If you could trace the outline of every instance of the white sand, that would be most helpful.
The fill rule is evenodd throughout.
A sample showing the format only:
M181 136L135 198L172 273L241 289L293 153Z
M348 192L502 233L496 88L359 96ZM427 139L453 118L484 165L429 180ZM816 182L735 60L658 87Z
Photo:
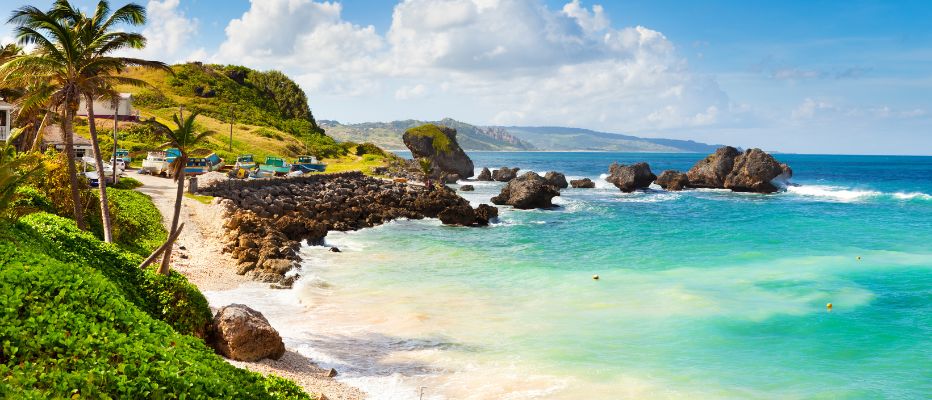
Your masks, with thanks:
M174 246L172 267L184 275L202 291L212 291L233 289L251 280L235 273L236 262L227 254L222 253L223 209L216 204L208 205L184 196L179 223L185 223L185 227ZM360 390L326 376L326 371L320 368L310 359L289 349L280 360L265 360L258 362L227 361L238 367L266 374L271 373L294 380L310 394L322 394L332 400L344 399L349 400L363 399L367 396ZM128 175L145 184L138 191L150 196L163 216L163 223L168 230L171 221L177 184L171 179L137 174L132 170ZM212 307L222 307L226 304L211 304Z

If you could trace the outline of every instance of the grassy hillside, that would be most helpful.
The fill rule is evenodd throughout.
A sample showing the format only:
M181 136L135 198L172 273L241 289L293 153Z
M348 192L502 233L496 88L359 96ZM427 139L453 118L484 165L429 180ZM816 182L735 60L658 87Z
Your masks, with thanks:
M516 151L533 150L534 146L511 135L499 128L493 128L479 127L451 119L446 118L440 121L428 121L408 120L379 123L341 124L335 121L321 121L321 124L331 136L338 140L360 142L372 142L383 148L390 149L407 149L402 140L403 133L410 128L426 124L432 124L450 127L457 130L457 141L463 149L475 151Z
M124 75L148 82L152 87L143 88L128 86L117 89L134 94L134 107L141 112L142 118L154 118L170 126L171 116L183 107L186 113L196 111L202 114L197 121L200 129L218 132L208 142L208 148L230 161L240 154L252 153L261 159L268 155L291 157L309 153L322 158L341 156L345 151L318 126L308 106L306 94L291 80L279 72L260 72L236 66L204 65L197 62L172 66L175 75L162 71L133 68ZM158 145L160 139L143 127L121 123L120 146L142 152ZM109 138L112 120L103 120L98 123L102 131L100 136ZM232 152L230 148L231 115L234 122L232 128ZM106 147L110 147L109 139L104 139Z

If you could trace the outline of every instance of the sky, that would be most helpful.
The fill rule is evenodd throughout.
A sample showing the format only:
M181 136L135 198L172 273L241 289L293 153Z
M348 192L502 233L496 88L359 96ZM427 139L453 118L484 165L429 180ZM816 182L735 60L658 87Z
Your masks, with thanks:
M139 0L148 9L149 21L141 30L150 39L146 50L132 54L174 63L194 60L284 71L306 90L314 117L347 123L409 119L436 120L447 117L478 125L568 126L649 137L664 137L796 153L899 154L932 155L932 28L932 1L805 1L541 0L386 0L327 2L312 0ZM0 0L0 13L25 4L23 0ZM0 43L14 41L10 25L0 26ZM73 0L90 12L93 1ZM41 9L52 1L30 1Z

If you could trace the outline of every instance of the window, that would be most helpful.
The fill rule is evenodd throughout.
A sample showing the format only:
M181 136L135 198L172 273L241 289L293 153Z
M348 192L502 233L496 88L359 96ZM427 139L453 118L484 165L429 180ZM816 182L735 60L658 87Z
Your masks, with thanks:
M6 110L0 110L0 127L6 127L7 125L7 117L8 111Z

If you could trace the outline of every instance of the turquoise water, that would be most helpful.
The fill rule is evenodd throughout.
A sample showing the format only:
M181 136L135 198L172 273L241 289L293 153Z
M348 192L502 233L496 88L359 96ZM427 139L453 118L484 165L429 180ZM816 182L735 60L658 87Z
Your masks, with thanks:
M346 372L344 379L370 390L378 398L416 398L414 391L425 386L426 398L573 398L928 398L932 392L932 157L899 157L778 155L796 171L790 191L774 195L737 194L723 191L650 192L625 194L602 182L596 190L565 189L553 211L503 210L500 223L483 229L444 227L435 221L403 221L348 234L331 234L327 240L345 250L339 255L307 248L304 285L297 290L312 316L286 339ZM656 173L668 168L687 170L702 154L470 153L477 167L518 166L525 170L566 172L567 176L598 179L612 161L648 161ZM473 203L487 202L502 184L476 182L477 191L466 195ZM348 346L363 350L364 357L342 350Z

